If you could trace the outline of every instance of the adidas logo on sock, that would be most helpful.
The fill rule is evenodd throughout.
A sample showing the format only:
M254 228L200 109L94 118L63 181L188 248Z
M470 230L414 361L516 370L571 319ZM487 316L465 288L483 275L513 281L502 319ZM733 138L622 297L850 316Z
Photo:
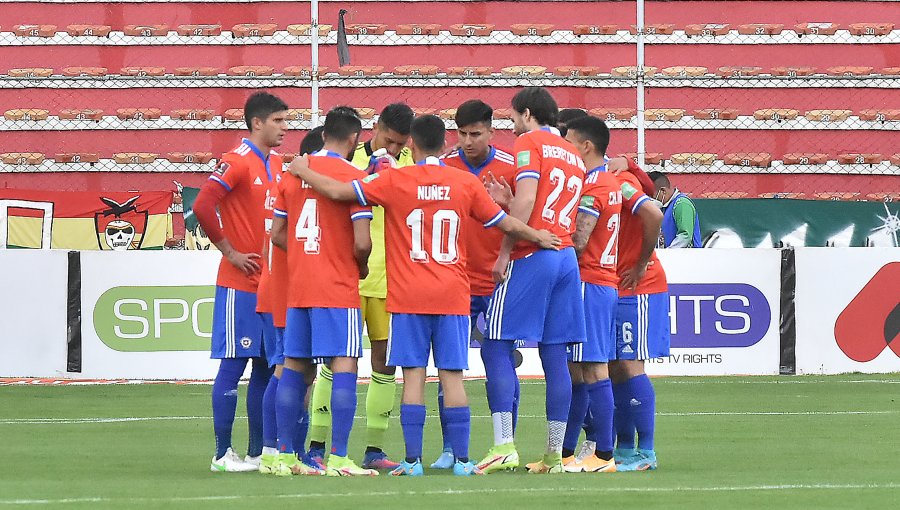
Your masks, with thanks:
M314 412L319 413L328 413L329 411L329 410L328 406L322 406L322 407L315 409Z
M638 400L634 398L633 397L630 401L630 406L634 407L639 406L642 404L641 401Z

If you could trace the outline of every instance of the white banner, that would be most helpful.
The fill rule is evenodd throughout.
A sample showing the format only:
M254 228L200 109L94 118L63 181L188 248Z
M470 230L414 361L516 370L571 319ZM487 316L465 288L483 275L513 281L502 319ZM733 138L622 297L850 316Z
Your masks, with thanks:
M900 372L900 248L798 248L796 252L796 325L797 329L796 360L798 374L829 374L853 372L873 373Z

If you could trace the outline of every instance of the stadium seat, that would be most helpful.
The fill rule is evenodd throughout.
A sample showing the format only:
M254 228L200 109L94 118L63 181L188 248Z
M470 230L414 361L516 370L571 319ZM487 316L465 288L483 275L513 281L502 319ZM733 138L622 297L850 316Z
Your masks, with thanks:
M450 67L446 69L446 74L449 76L469 77L476 76L490 76L493 72L493 68L486 66L467 66L465 67Z
M46 120L49 116L49 110L44 109L24 108L17 109L11 109L4 112L4 116L7 120L14 121L41 121Z
M692 114L694 118L700 120L736 120L740 114L739 110L728 108L706 108L708 109L694 110Z
M707 75L708 67L696 66L674 66L663 68L661 72L666 76L681 77L694 77Z
M535 66L532 65L528 66L509 66L501 69L501 75L511 77L540 77L546 75L547 68L542 66Z
M153 67L123 67L120 72L122 76L145 77L151 76L156 77L165 75L165 67Z
M168 35L169 30L169 26L165 24L149 25L140 25L130 24L123 27L123 32L125 36L146 37L159 37Z
M665 160L663 153L648 152L644 156L645 164L653 165L657 165L663 162L664 158ZM625 153L620 156L627 158L629 158L636 162L638 157L637 153Z
M758 198L781 199L805 199L807 194L800 192L766 192L758 194Z
M739 25L737 29L739 34L746 35L777 35L782 33L784 29L784 25L775 23L753 23L751 24L745 24Z
M17 36L24 37L35 37L48 38L56 36L57 27L56 25L44 24L21 24L13 26L13 31Z
M826 69L827 74L834 76L845 76L849 77L856 76L864 76L871 75L874 69L873 67L863 66L836 66L834 67L830 67Z
M893 166L900 166L900 153L896 154L894 154L890 157L890 161Z
M135 152L122 152L113 154L113 160L118 164L146 164L154 162L158 157L159 155L155 153Z
M53 159L57 163L95 163L99 162L99 154L95 153L83 153L80 152L76 153L60 153L55 155Z
M589 110L590 114L607 121L617 120L622 121L630 121L636 114L636 109L632 108L594 108Z
M91 77L103 76L108 73L108 69L105 67L67 67L62 70L63 76L76 77L84 76Z
M762 73L762 67L734 67L728 66L726 67L719 67L715 73L719 76L728 78L733 77L744 77L757 76Z
M773 76L786 76L788 77L809 76L817 73L815 67L795 67L774 67L768 72Z
M853 23L849 25L849 30L851 34L860 36L864 35L877 36L882 36L890 34L894 27L894 23Z
M441 119L448 120L453 120L457 112L457 108L447 108L439 110L438 115Z
M753 112L754 119L759 120L770 120L774 121L793 120L797 118L800 112L796 109L776 108L769 108L765 109L760 109Z
M821 122L839 122L847 119L853 114L852 110L834 109L819 109L815 110L809 110L803 115L809 120Z
M312 25L310 24L292 24L287 26L287 32L292 35L297 36L310 36ZM320 24L318 27L318 35L321 37L327 37L332 30L333 26L328 24Z
M500 108L494 110L494 119L496 120L501 119L505 120L507 119L511 119L511 115L512 109L510 108Z
M521 36L548 36L553 33L555 26L551 24L529 23L520 23L510 25L510 30L513 34Z
M166 155L167 160L173 163L187 163L202 164L209 163L213 158L213 154L210 152L171 152Z
M99 121L103 119L104 111L100 109L63 109L58 113L58 118L62 120L86 120Z
M309 79L307 78L311 78L312 72L312 68L309 66L290 66L283 69L282 73L287 76L294 76ZM329 68L320 66L318 69L319 76L326 74Z
M732 199L743 198L747 197L748 193L744 191L711 191L707 192L700 193L700 198L711 199Z
M439 35L442 28L440 24L432 24L428 23L424 24L418 23L412 23L408 24L400 24L395 27L395 33L398 35Z
M644 111L644 119L648 121L666 121L673 122L681 120L685 113L684 109L651 108Z
M559 66L554 69L553 74L558 76L573 77L585 77L598 76L602 73L602 69L598 67L586 66Z
M819 192L815 194L815 198L822 200L845 201L854 201L859 199L860 193L858 192Z
M221 70L213 67L179 67L174 69L174 76L190 76L194 77L205 76L217 76Z
M834 35L839 28L839 24L828 22L813 22L809 23L803 23L795 25L794 30L797 34L806 35Z
M614 35L617 33L618 29L617 25L608 24L602 25L596 25L580 24L578 25L574 25L573 30L573 34L577 36L590 35Z
M214 119L216 115L215 111L210 109L178 109L172 111L169 116L173 119L184 120L197 120L206 121Z
M52 68L14 68L7 71L8 76L16 78L25 78L29 79L36 78L43 78L52 76L54 72Z
M378 76L382 74L384 70L384 66L344 66L338 68L338 74L342 76L353 77Z
M360 108L355 108L358 114L361 119L373 119L377 112L374 108L364 107L358 107Z
M643 33L646 35L670 35L674 33L675 29L675 24L645 24L643 28ZM631 34L636 35L637 33L637 25L631 25L629 30Z
M900 192L880 192L878 193L871 193L866 195L867 200L873 201L892 202L896 201L900 201Z
M288 109L286 119L289 120L304 121L308 121L312 119L313 110L309 108L294 108L292 109ZM321 114L321 111L318 112Z
M731 29L731 24L723 24L709 23L707 24L690 24L685 27L684 31L687 36L720 36L727 35Z
M182 36L204 36L208 37L221 35L222 29L221 24L184 24L178 26L176 30L177 33Z
M434 65L403 65L394 68L393 74L403 76L436 76L439 70L438 66Z
M822 153L787 153L782 156L782 162L786 165L820 165L825 164L829 159L829 155Z
M861 120L872 121L893 121L900 120L900 109L867 109L863 110L860 110L857 114Z
M371 23L371 24L360 23L346 24L347 34L358 35L384 35L388 27L386 24Z
M264 23L260 24L238 24L233 26L231 30L233 37L264 37L273 35L277 30L277 25L272 23Z
M228 68L226 74L233 76L245 76L249 77L266 76L272 76L274 73L274 68L269 66L236 66Z
M740 153L729 153L722 157L724 164L729 165L748 167L765 168L770 166L772 159L771 153L757 152L752 153L746 152Z
M44 162L45 157L43 153L37 152L12 152L0 154L0 161L8 165L39 165Z
M104 37L108 37L111 31L111 26L107 25L87 24L72 24L67 26L66 30L69 35L75 37L85 36Z
M471 37L475 36L480 37L485 37L490 35L493 31L495 25L491 24L470 24L455 24L450 26L449 30L452 35L459 36L464 36Z
M671 155L670 159L673 164L691 166L705 166L712 165L717 158L717 154L713 153L677 153Z
M874 153L842 153L837 156L837 161L841 164L847 165L864 164L879 164L884 160L884 156L882 154Z
M889 67L887 68L883 68L877 72L878 74L882 75L891 76L895 76L900 75L900 67Z
M232 109L228 109L222 114L223 121L230 122L244 122L244 112L242 108L234 108Z
M162 111L158 108L121 108L116 110L117 117L121 120L157 120L160 118Z
M637 68L634 66L621 66L611 69L611 75L615 77L622 77L635 78L637 73ZM648 66L644 66L644 76L652 76L656 74L658 70L658 67Z
M437 115L439 111L435 108L421 107L413 107L412 110L416 116L429 115Z

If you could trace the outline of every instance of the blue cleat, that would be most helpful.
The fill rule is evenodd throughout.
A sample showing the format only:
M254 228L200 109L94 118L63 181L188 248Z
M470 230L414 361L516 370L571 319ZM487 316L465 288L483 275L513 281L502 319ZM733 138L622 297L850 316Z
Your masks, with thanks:
M307 452L304 457L312 460L316 462L320 466L324 469L325 463L324 461L325 453L324 449L314 448L310 448Z
M636 449L632 448L614 448L613 454L616 464L619 465L631 463L639 458L639 456Z
M641 471L656 470L658 466L656 455L654 450L645 450L637 449L637 455L630 462L624 463L617 467L617 471Z
M460 461L455 461L453 468L453 474L456 476L463 476L484 475L484 473L474 465L471 461L464 463Z
M392 470L398 467L400 464L394 461L390 460L384 452L378 451L380 452L369 452L365 453L364 460L362 466L365 469L373 469L377 470L382 469Z
M430 467L433 469L448 469L455 468L455 457L451 449L444 449L442 453L439 457Z
M322 456L315 457L311 452L308 452L298 456L299 460L308 467L320 470L325 472L325 467L322 461Z
M393 476L424 476L424 470L421 462L418 458L414 463L403 461L394 470L389 473Z

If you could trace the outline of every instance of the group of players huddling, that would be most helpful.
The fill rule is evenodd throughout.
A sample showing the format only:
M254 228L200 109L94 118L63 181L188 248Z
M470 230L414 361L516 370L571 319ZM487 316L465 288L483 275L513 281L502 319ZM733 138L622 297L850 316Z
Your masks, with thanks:
M218 274L213 322L212 357L221 361L211 395L217 450L210 470L229 472L254 471L279 475L373 476L382 468L397 476L422 476L426 368L431 354L439 374L439 410L445 450L430 467L448 469L461 476L491 473L520 467L514 440L520 395L513 353L518 341L536 342L546 381L547 446L542 458L525 466L530 473L642 471L658 467L654 447L655 391L643 368L646 359L669 355L668 299L665 272L654 254L663 215L650 198L652 183L630 159L605 157L610 133L603 121L577 110L562 124L556 102L544 87L520 89L511 102L516 139L512 153L491 144L493 108L478 99L464 102L454 114L459 142L446 155L444 121L434 115L415 116L405 103L390 104L382 111L370 141L359 143L363 123L353 108L339 105L327 113L323 127L310 131L286 173L276 151L286 131L286 103L265 91L252 95L244 107L250 135L223 158L199 193L193 209L204 230L223 255ZM473 323L483 313L486 324L481 350L495 443L480 463L469 458L470 410L463 382ZM357 406L357 368L363 349L363 321L371 342L372 377L366 395L366 451L361 467L348 456L348 442ZM382 449L395 396L395 367L402 367L404 379L400 418L407 453L401 463L391 461ZM230 447L238 384L249 360L253 363L246 400L251 441L243 459ZM582 428L587 437L576 454ZM331 451L324 454L330 428Z

